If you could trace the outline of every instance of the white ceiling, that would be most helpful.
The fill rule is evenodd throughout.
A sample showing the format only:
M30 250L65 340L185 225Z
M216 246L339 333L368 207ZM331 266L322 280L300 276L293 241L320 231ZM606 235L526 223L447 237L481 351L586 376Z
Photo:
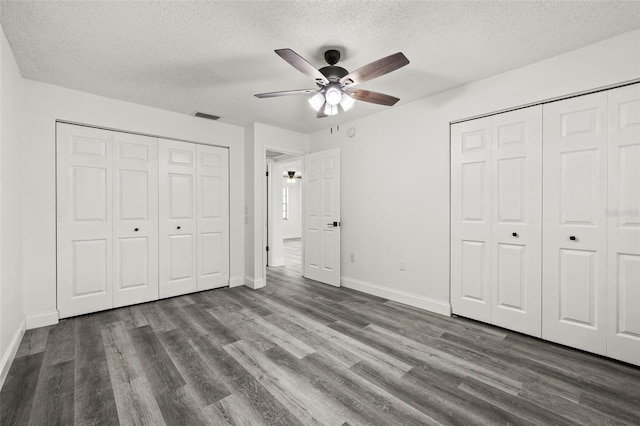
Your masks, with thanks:
M24 77L114 98L188 114L196 110L221 116L221 121L236 124L259 122L308 133L330 127L330 119L316 119L304 96L256 99L254 93L315 87L314 83L275 54L274 48L291 48L318 67L324 66L323 53L328 47L340 49L343 59L339 64L349 71L400 50L412 61L406 67L364 84L360 87L397 96L401 104L476 80L535 62L640 27L640 2L580 1L437 2L433 1L226 1L88 2L54 1L50 2L2 1L0 20ZM345 121L376 113L388 107L359 102L340 120Z

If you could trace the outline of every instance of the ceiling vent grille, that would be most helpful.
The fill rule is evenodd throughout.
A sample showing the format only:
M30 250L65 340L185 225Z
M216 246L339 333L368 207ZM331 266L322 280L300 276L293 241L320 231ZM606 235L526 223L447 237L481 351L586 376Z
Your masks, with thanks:
M221 117L218 116L196 111L192 114L193 116L207 119L212 120L217 120Z

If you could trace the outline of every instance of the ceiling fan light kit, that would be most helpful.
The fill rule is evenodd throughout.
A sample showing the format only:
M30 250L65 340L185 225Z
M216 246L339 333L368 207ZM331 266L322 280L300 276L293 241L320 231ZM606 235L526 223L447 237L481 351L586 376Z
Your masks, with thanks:
M317 113L317 117L321 118L338 114L339 110L348 111L354 104L356 100L387 106L392 106L399 101L399 98L384 94L360 89L351 89L356 85L389 73L406 65L410 62L403 53L399 52L380 59L351 72L341 67L336 65L340 58L340 52L334 49L327 50L324 55L328 66L318 69L311 64L291 49L278 49L274 52L301 72L314 79L318 88L264 93L254 95L259 98L264 98L295 95L312 95L309 99L309 103Z

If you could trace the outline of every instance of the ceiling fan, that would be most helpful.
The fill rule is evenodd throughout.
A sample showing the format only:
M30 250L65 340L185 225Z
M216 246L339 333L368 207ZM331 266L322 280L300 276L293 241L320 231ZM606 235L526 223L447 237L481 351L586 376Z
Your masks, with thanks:
M340 51L333 49L328 50L323 54L328 66L318 69L292 50L287 48L275 50L278 55L302 73L314 79L318 88L284 91L256 94L257 98L265 98L294 95L314 95L309 98L309 102L316 111L319 118L337 114L339 110L347 111L356 100L387 106L392 106L400 100L398 98L381 93L352 87L396 70L408 64L410 62L401 51L368 64L351 72L341 67L336 65L340 59Z

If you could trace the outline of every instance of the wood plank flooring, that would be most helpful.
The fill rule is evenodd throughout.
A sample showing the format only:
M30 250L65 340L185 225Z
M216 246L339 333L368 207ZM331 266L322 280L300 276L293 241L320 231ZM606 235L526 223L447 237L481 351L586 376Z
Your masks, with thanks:
M640 423L640 369L464 319L448 318L343 288L333 288L306 280L286 268L269 268L268 286L255 292L244 287L210 291L63 320L57 325L26 332L0 395L0 425L118 425L196 425L206 424L223 425L420 425L441 424L592 425Z

